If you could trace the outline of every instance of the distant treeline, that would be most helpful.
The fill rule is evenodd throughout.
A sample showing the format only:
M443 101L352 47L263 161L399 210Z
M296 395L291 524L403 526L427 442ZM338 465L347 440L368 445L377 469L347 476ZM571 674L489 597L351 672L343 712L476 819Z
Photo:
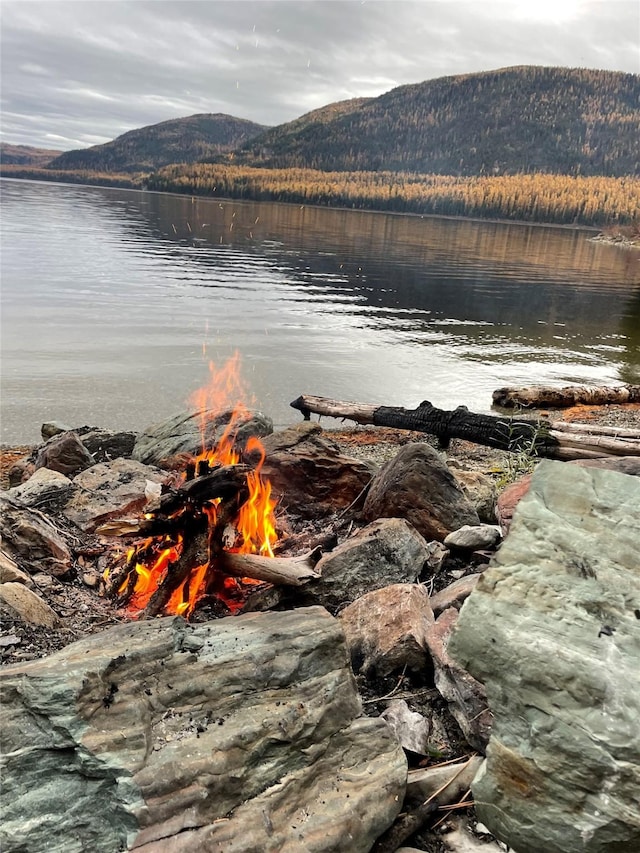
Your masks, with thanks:
M447 215L595 226L632 223L640 218L640 179L629 177L587 177L544 174L529 174L506 176L458 177L441 175L388 172L327 172L308 169L270 169L214 164L184 164L164 167L144 180L144 185L151 190L195 195L297 203L405 213Z
M129 174L99 172L88 170L56 170L3 163L0 167L0 177L42 181L48 181L112 187L134 188L142 189L142 176Z

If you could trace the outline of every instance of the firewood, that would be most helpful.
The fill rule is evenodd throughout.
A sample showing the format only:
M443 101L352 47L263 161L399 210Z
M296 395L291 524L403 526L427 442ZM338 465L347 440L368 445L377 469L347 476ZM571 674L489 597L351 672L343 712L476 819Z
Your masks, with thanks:
M307 554L294 557L271 558L253 554L243 554L224 552L220 554L216 562L216 568L225 573L234 577L245 577L268 582L277 585L301 586L311 581L321 577L314 569L321 556L321 549L318 547Z
M302 412L306 420L311 413L352 420L358 423L403 429L427 433L437 436L444 447L451 439L457 438L483 444L503 450L520 451L525 447L542 456L551 456L558 445L558 440L549 436L550 422L543 420L509 419L474 413L462 406L452 411L438 409L426 400L413 410L400 407L375 406L307 395L302 395L289 405Z
M548 386L506 387L495 390L492 396L494 405L510 408L521 406L526 407L556 407L560 408L573 406L579 404L601 405L615 403L621 403L640 402L640 385L623 385L619 386L567 386L559 388Z
M626 430L617 437L615 431L598 433L593 427L586 426L584 430L560 428L558 422L542 419L504 418L474 413L463 407L450 411L438 409L426 401L414 410L397 407L375 406L307 395L302 395L290 404L308 419L311 413L352 420L358 423L403 429L431 434L439 438L442 446L446 447L451 438L457 438L512 452L526 452L533 456L562 460L615 456L640 456L640 430Z

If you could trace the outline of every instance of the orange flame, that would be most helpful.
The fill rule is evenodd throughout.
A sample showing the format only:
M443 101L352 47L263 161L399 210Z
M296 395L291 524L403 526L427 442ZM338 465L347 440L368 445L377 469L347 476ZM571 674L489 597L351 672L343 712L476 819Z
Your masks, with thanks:
M201 452L193 461L205 460L211 465L234 465L240 462L240 454L233 444L237 431L248 415L248 410L240 400L247 395L239 371L240 356L237 352L217 371L213 362L209 362L210 384L191 395L190 401L199 413L202 442ZM249 495L234 521L235 540L228 550L239 553L252 553L274 557L273 546L277 539L275 516L276 501L271 496L271 484L261 474L265 458L264 448L259 439L252 437L247 442L246 449L248 453L260 455L259 462L246 478ZM162 541L147 540L128 554L128 564L135 566L136 578L134 589L127 606L130 612L142 612L162 582L171 564L180 558L183 548L182 536L173 541L165 536ZM192 569L184 582L173 592L165 609L165 613L189 615L206 590L210 571L216 570L207 562ZM206 448L207 418L230 410L231 414L229 422L214 448ZM238 590L238 581L226 577L219 587L229 592L227 603L232 613L240 607L232 594ZM210 530L215 526L217 514L215 501L204 507ZM127 578L118 592L124 592L129 582ZM251 579L242 579L251 584Z

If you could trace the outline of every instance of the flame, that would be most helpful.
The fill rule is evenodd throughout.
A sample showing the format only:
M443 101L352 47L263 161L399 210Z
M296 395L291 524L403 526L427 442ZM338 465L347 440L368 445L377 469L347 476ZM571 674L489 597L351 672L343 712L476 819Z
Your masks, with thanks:
M250 412L241 400L247 396L239 371L240 358L237 351L220 370L216 368L213 362L209 363L210 380L208 385L192 394L190 402L199 414L202 441L200 453L192 460L195 465L204 460L210 465L237 465L240 461L240 455L234 443L238 430ZM227 548L231 552L247 554L251 553L274 557L273 546L277 539L275 516L276 501L272 497L271 483L261 475L266 452L259 439L252 437L246 443L246 453L259 456L258 464L245 476L249 495L233 523L235 541ZM127 605L130 613L142 612L162 583L172 563L180 558L184 544L181 535L174 540L164 536L160 541L148 539L126 554L130 571L117 592L122 595L131 588L132 578L131 571L135 571L135 583ZM206 591L213 567L208 561L191 569L187 577L173 593L164 609L165 613L188 616ZM215 447L206 448L208 416L215 416L230 410L231 414L229 421ZM240 583L234 579L224 576L216 590L233 613L240 608L237 594ZM208 519L209 530L214 529L217 519L216 500L202 507ZM243 583L255 583L250 579L243 579Z

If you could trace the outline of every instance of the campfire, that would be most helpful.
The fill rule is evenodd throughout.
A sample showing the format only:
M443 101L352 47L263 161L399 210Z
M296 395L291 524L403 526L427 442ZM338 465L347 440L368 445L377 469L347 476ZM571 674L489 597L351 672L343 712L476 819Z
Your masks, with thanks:
M184 470L147 510L135 531L139 538L104 576L107 590L132 617L151 617L162 614L190 615L203 598L216 600L229 614L241 610L248 589L261 582L299 585L316 576L312 569L319 558L317 551L302 558L274 558L274 545L277 539L275 509L270 482L261 473L266 453L259 439L253 435L243 442L238 440L238 432L247 420L250 411L241 402L228 409L230 400L243 393L237 353L219 372L210 362L211 384L195 393L191 401L201 414L202 451L186 461ZM228 422L221 437L213 448L206 448L206 413L226 411Z

